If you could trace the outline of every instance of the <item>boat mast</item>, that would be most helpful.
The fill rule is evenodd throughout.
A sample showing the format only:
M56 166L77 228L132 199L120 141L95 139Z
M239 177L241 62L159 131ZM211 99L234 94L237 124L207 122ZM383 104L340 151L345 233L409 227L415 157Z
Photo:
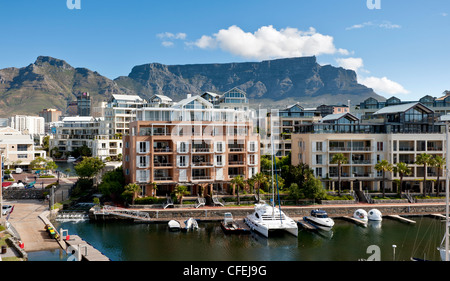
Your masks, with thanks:
M449 152L450 148L449 127L449 122L446 122L446 143L447 141L446 148L446 219L445 244L445 261L449 261L449 208L449 185L450 157Z

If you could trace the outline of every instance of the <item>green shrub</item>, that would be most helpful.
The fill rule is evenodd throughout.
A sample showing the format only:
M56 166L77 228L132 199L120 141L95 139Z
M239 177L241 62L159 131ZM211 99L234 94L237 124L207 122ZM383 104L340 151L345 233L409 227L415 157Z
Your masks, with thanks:
M146 205L157 204L161 204L165 202L166 200L166 198L159 198L150 196L148 197L136 198L135 200L135 204L138 205Z

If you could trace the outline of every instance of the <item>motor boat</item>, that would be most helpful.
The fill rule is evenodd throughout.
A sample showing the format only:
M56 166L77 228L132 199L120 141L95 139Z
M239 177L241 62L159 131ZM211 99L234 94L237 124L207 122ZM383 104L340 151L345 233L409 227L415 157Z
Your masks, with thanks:
M250 229L259 233L266 237L269 237L269 233L276 231L285 231L295 236L298 236L298 228L297 224L294 220L287 216L279 209L274 206L271 206L265 203L265 204L257 203L259 204L255 204L254 212L246 217L244 221L250 228Z
M323 230L331 230L331 229L334 225L334 220L328 217L326 211L322 210L317 210L317 209L311 211L311 215L309 216L304 217L304 220L311 224L317 228L319 228Z
M366 211L362 209L358 209L354 212L353 217L353 218L366 222L368 221L368 216Z
M192 218L189 218L189 219L185 221L185 225L184 229L187 230L191 230L198 229L198 224L196 220Z
M178 221L174 220L170 220L168 223L169 230L174 231L179 231L181 229L181 225Z
M368 220L373 221L382 221L382 213L377 209L371 209L370 211L369 209L368 216Z
M224 219L221 223L221 227L225 234L239 234L244 233L246 234L250 232L249 229L244 228L239 225L233 218L232 214L228 212L224 214Z
M67 159L68 164L69 163L77 161L76 160L76 158L72 156L69 156Z

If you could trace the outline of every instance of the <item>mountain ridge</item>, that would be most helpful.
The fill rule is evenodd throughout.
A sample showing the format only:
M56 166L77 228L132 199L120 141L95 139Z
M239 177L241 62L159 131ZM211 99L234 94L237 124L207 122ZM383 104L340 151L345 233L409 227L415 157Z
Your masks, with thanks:
M147 99L154 94L164 94L176 101L185 98L187 94L200 94L207 91L222 93L236 86L246 92L252 105L263 103L263 106L283 107L292 102L299 102L308 106L317 103L321 104L325 95L327 103L335 103L349 100L359 102L370 96L383 99L371 89L357 83L357 77L354 71L328 65L322 66L318 64L315 57L290 58L255 62L222 63L173 65L151 63L136 65L127 76L120 76L114 79L110 79L95 71L82 67L73 67L66 61L48 56L39 56L35 62L21 68L11 67L0 69L0 117L6 117L16 114L36 114L44 108L56 108L65 112L68 103L76 99L76 95L82 92L90 92L94 107L100 102L108 100L112 94L135 94Z

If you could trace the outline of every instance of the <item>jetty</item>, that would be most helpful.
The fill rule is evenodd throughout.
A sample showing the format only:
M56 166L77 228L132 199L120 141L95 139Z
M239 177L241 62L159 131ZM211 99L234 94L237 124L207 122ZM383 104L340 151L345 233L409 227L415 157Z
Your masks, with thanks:
M297 224L302 227L302 228L306 230L314 231L318 230L314 226L307 222L302 218L297 220L296 219Z
M60 245L63 240L67 246L63 249L69 250L71 249L75 250L75 253L69 252L67 254L72 256L78 261L110 261L110 259L103 254L98 250L88 243L82 239L77 235L70 235L68 239L60 240Z
M385 217L397 220L403 222L413 224L417 223L416 222L416 221L405 218L398 215L388 215Z
M368 222L364 221L348 216L343 216L342 218L348 221L353 222L361 226L367 227L367 223Z

